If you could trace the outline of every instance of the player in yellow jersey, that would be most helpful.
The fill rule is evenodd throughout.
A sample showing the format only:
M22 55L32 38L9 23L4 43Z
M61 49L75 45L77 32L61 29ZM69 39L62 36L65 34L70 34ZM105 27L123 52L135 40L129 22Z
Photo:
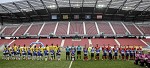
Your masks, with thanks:
M44 49L41 44L39 48L40 49L41 55L40 56L40 60L43 60Z
M21 50L20 45L17 47L16 56L16 60L20 60L21 58L20 59L21 54Z
M8 60L11 59L11 48L12 47L8 46L9 54Z
M50 49L48 45L47 43L45 48L48 52L48 54L47 58L49 59L49 53Z
M5 61L6 57L6 52L7 46L5 46L3 51L3 55L2 59L4 59Z
M13 47L14 53L14 59L17 59L17 48L18 48L15 43Z
M28 55L28 60L30 60L32 56L32 50L31 46L30 46L27 51Z
M25 44L24 43L24 47L22 49L22 53L23 59L26 59L27 61L27 48Z
M37 53L38 49L35 45L33 49L33 53L32 60L38 59L37 58Z

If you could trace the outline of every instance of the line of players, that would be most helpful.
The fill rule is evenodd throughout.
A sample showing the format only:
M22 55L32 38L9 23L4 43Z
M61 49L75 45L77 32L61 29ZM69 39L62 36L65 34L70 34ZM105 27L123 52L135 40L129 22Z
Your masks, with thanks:
M84 55L84 60L88 60L88 56L90 55L91 56L91 60L95 60L93 59L99 60L100 55L100 51L102 51L103 55L102 56L102 60L108 59L112 60L112 59L116 60L119 55L119 59L125 60L129 60L129 56L131 60L135 59L135 55L136 51L137 51L141 52L142 48L138 48L136 49L133 45L133 48L129 48L129 45L128 48L126 46L124 47L117 48L114 44L114 48L112 49L108 44L107 48L106 46L101 47L100 48L98 44L97 43L96 47L91 47L93 46L87 47L86 48L86 44L83 50L81 46L77 46L77 47L72 46L71 48L67 46L66 49L66 60L75 60L75 56L77 53L77 59L81 59L81 55L82 51ZM46 45L46 47L45 48L41 46L38 49L35 45L32 49L31 45L28 49L24 44L24 47L23 48L17 47L14 43L14 46L12 47L9 46L4 48L3 55L3 59L9 60L10 59L14 59L18 60L22 59L31 60L29 59L36 60L42 60L44 56L46 60L48 59L52 60L55 59L55 55L56 55L58 60L60 60L61 56L61 52L60 47L57 46L59 45L53 46L53 44L50 46Z
M26 47L26 45L23 45L25 46L21 48L19 44L18 48L15 43L13 47L8 46L8 48L6 45L3 51L3 55L2 59L7 60L23 60L21 59L26 60L32 60L30 59L35 60L46 60L44 61L50 60L54 60L56 55L58 61L59 60L60 62L61 58L60 55L61 57L61 51L59 46L58 45L54 46L52 43L51 46L46 45L46 47L44 47L40 46L39 48L35 46L33 47L29 46L31 47Z
M88 47L87 48L85 44L85 48L84 46L83 51L81 47L82 46L77 46L77 47L76 49L73 45L70 49L67 45L66 50L66 60L75 60L76 58L75 57L77 53L77 59L78 59L80 58L81 60L81 55L82 51L84 55L84 60L87 61L89 56L90 56L90 60L99 60L100 58L100 52L101 50L103 54L102 56L102 60L106 60L107 59L112 60L112 59L116 60L118 59L117 57L119 56L119 59L126 60L130 60L128 59L134 60L135 58L136 51L137 52L141 52L142 50L143 49L139 46L140 47L136 48L133 46L131 49L128 45L128 47L124 46L122 48L122 46L118 48L118 46L117 48L115 44L113 49L108 45L106 48L105 44L103 47L99 47L98 43L97 45L96 43L96 47L91 47L93 46Z

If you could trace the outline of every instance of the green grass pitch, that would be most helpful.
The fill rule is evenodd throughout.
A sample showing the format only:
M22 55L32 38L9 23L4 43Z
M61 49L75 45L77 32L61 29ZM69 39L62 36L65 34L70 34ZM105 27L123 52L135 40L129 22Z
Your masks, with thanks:
M52 61L44 61L43 59L43 61L23 60L3 60L1 59L2 57L2 52L0 52L0 64L0 68L69 68L71 62L72 61L66 61L65 58L65 52L62 52L61 59L63 60L59 61L54 61L56 60ZM70 68L144 68L146 67L142 67L138 65L134 65L132 60L128 61L116 60L117 61L107 60L104 61L100 60L95 60L97 61L93 60L93 61L91 60L87 61L79 60L75 60L77 61L73 61L71 66ZM100 59L101 57L103 55L100 55ZM82 57L83 59L83 56Z

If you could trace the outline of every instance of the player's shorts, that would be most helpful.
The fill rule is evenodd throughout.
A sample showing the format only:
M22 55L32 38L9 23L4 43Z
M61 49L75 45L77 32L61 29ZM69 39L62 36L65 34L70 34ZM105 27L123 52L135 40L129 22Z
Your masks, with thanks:
M94 53L91 53L91 57L94 57Z
M41 56L41 53L38 53L37 56Z
M43 56L42 52L40 55L41 56Z
M96 56L99 56L99 53L97 53Z
M110 54L109 52L109 56L112 56L111 52Z
M128 52L127 54L126 52L126 56L129 56Z
M70 52L66 52L66 55L70 55Z
M81 55L81 51L77 51L77 55Z
M22 55L26 55L26 53L22 53Z
M84 56L89 56L86 54L84 54Z
M121 54L121 56L126 56L123 54Z
M14 55L17 55L17 52L14 52Z
M61 55L61 54L56 53L56 56Z
M130 53L130 56L133 57L133 53Z
M46 53L45 52L45 56L48 56L50 54Z
M118 56L118 54L116 53L114 53L114 56Z
M103 53L103 56L107 56L107 53Z
M32 53L28 53L29 56L32 56Z
M34 51L33 56L37 56L37 52L36 54Z

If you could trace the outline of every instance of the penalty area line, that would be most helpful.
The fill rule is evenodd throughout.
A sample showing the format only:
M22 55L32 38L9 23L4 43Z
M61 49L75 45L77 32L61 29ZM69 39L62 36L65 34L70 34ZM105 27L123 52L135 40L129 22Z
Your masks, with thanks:
M71 61L71 64L70 62L69 68L71 68L73 61Z

